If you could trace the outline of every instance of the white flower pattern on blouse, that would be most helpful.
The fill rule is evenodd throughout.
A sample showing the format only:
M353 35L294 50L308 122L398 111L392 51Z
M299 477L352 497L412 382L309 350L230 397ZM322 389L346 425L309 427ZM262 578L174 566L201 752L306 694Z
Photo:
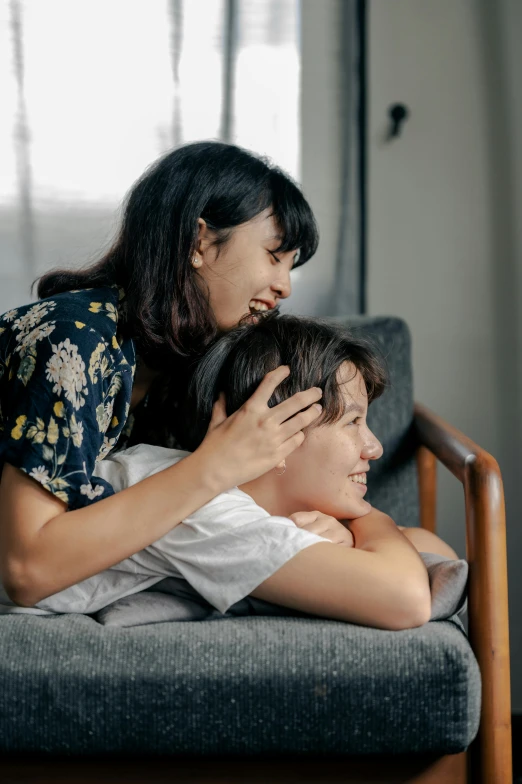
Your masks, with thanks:
M78 350L78 345L73 345L68 338L57 345L52 345L53 354L46 364L47 371L46 375L48 380L54 382L53 390L59 398L63 392L65 397L72 403L73 407L77 410L85 404L86 386L85 364Z
M56 303L52 301L48 301L46 302L38 303L33 306L21 317L14 322L13 328L19 330L19 336L16 340L20 340L28 334L33 328L37 326L46 315L56 307Z
M112 488L101 479L92 477L94 466L114 448L127 423L135 364L134 346L131 340L117 340L118 305L123 293L115 287L93 289L65 293L29 306L13 309L0 318L0 414L0 463L9 462L20 468L72 509L111 494Z

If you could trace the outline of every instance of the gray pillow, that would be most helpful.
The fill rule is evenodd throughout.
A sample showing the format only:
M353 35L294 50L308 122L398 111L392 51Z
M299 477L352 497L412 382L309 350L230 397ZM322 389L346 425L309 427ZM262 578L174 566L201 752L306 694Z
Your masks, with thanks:
M257 599L249 596L231 606L225 614L219 612L193 589L191 585L182 578L169 577L142 592L120 599L92 615L102 625L125 627L176 621L216 620L222 618L254 615L307 616L307 614ZM420 553L428 571L432 603L431 621L446 619L457 613L463 613L467 607L466 590L468 571L468 564L464 559L453 560L441 555L430 553Z
M419 553L428 571L432 604L432 608L430 620L434 621L448 618L455 614L464 613L467 607L467 600L466 593L468 574L468 562L463 559L454 560L442 555L431 553Z
M214 616L223 617L221 613L196 592L188 582L182 578L168 577L150 588L117 600L92 615L100 624L121 627L144 625L154 623L178 621L191 621L207 619Z

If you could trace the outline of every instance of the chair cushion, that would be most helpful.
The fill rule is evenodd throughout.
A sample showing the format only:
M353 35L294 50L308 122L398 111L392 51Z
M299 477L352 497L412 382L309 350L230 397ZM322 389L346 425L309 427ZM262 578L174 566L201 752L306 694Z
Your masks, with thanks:
M0 746L1 750L91 754L106 751L210 754L214 753L323 752L355 754L425 752L455 753L465 749L475 737L479 723L481 684L478 666L458 618L430 623L416 629L390 632L337 622L304 618L250 617L183 623L167 623L124 629L102 626L86 615L22 616L0 616Z
M373 462L368 477L368 490L366 498L372 505L390 515L397 524L404 526L419 526L419 503L415 451L417 443L413 427L413 412L414 404L411 359L411 339L408 326L402 319L394 317L351 316L332 320L349 326L355 333L372 340L380 352L389 372L391 386L369 407L368 424L383 445L384 453L381 459Z

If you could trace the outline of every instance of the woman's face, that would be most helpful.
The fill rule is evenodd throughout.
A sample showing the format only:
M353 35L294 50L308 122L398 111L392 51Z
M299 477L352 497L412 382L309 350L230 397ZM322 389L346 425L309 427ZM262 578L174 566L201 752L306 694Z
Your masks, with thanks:
M382 445L370 430L366 422L368 399L364 381L360 373L347 361L338 371L338 379L346 408L343 417L337 422L328 425L310 426L307 431L305 440L302 445L286 458L286 472L272 480L279 483L279 494L287 515L299 511L319 511L339 519L351 519L368 513L372 507L364 498L366 491L366 475L370 467L370 461L380 458L383 452Z
M197 259L202 265L193 271L200 277L202 285L208 289L211 306L219 328L225 330L234 328L245 315L263 310L272 310L280 300L289 296L291 292L290 273L298 250L273 255L279 245L278 228L268 208L250 221L235 228L228 243L220 249L218 257L216 247L211 244L213 238L204 221L200 220L200 235Z

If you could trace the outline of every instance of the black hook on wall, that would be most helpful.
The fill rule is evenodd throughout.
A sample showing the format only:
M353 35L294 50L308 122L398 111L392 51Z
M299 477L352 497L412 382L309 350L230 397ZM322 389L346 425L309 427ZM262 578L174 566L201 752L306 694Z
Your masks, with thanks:
M387 139L388 141L392 139L400 136L404 122L410 117L410 110L406 105L399 103L395 103L390 106L388 110L388 115L390 120L390 124Z

